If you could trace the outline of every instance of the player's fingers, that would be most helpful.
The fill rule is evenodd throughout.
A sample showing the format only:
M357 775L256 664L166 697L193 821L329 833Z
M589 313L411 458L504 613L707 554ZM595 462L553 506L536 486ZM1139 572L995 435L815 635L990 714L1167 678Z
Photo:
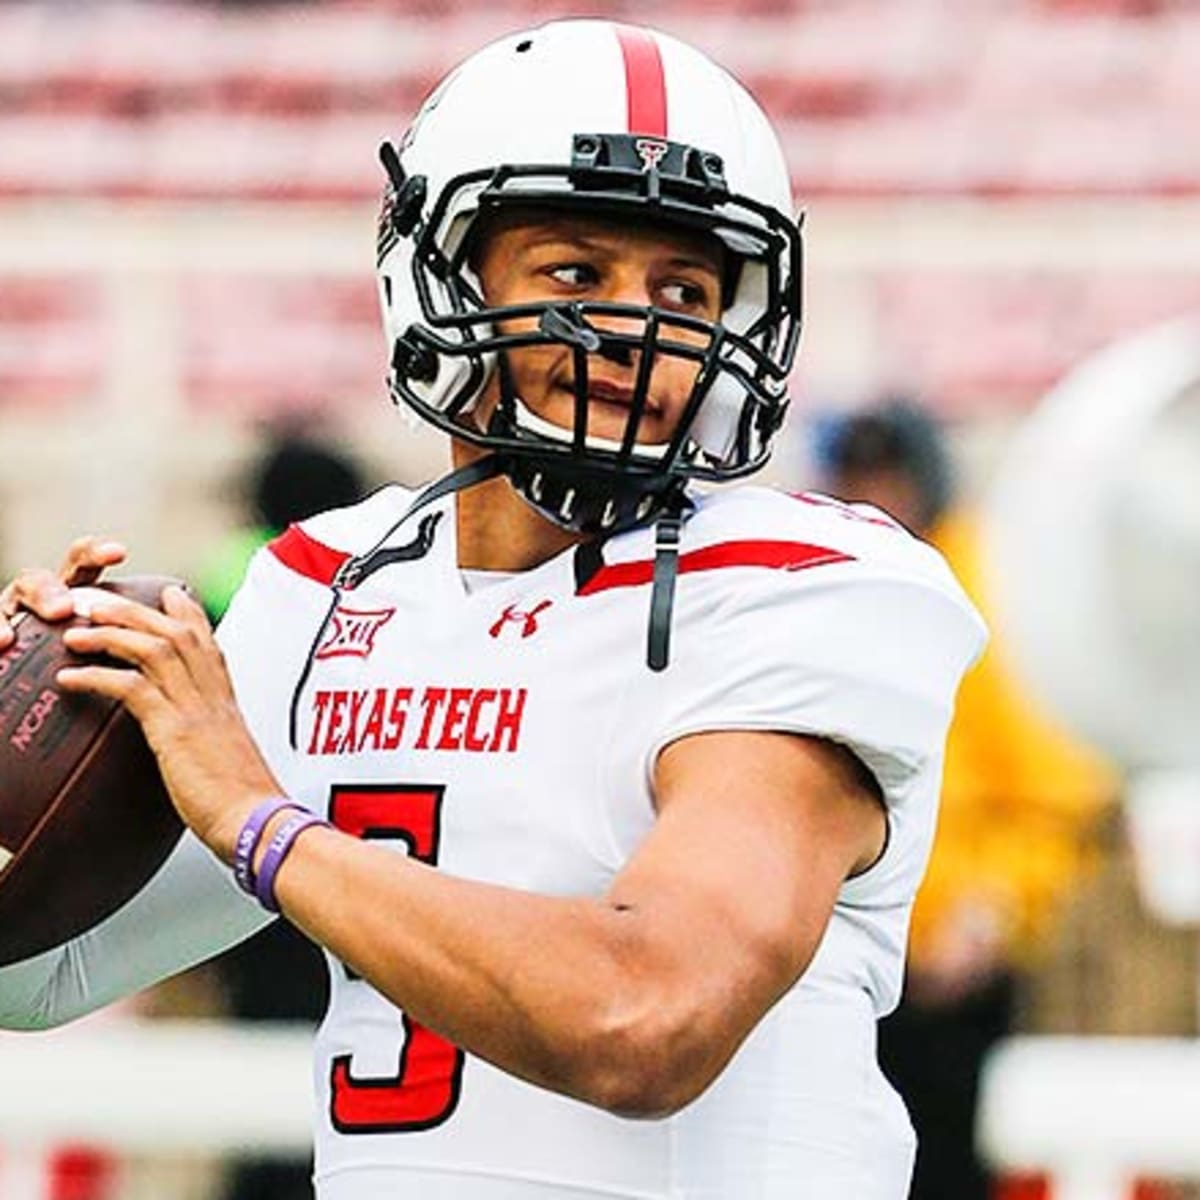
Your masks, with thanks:
M190 681L188 669L171 638L118 624L77 625L64 631L64 644L72 651L85 656L104 655L136 668L165 693L179 695L181 686Z
M59 571L60 578L66 585L85 585L95 582L106 568L119 564L128 556L124 545L110 538L94 535L87 535L72 542L67 551Z
M15 640L16 632L12 618L23 609L30 610L45 621L68 620L74 614L74 606L68 591L69 586L94 582L107 567L120 563L126 556L126 548L111 539L94 536L78 538L70 546L57 573L42 567L25 568L0 593L0 651L6 648Z
M4 650L15 640L16 632L10 620L15 614L15 606L12 595L12 583L0 590L0 651Z
M64 691L87 693L105 696L124 704L139 720L148 715L148 707L152 697L158 694L156 688L134 669L89 664L77 667L62 668L57 672L56 681Z
M203 608L185 587L175 584L171 584L164 588L161 598L162 608L165 613L187 627L207 633L210 629L209 620Z
M11 629L11 618L23 609L30 610L45 620L66 620L73 614L73 606L67 589L55 573L45 568L25 568L0 593L0 616Z
M171 586L164 589L162 600L169 611L160 611L143 604L107 593L89 590L76 593L75 612L91 621L91 627L121 628L149 635L163 643L161 648L155 648L155 659L136 663L150 670L156 662L179 664L201 689L219 682L224 676L223 661L214 644L210 627L203 611L181 588ZM129 644L135 652L142 643L135 640ZM209 661L216 663L217 671L210 670Z
M71 592L73 614L97 626L112 626L143 631L166 638L172 638L176 623L162 612L143 603L97 588L81 587Z
M170 585L164 589L161 600L164 612L177 624L177 643L198 685L206 691L210 688L220 686L226 690L230 688L224 657L216 643L207 613L189 591L179 585Z
M16 640L16 628L13 620L22 606L20 599L21 589L20 576L0 590L0 652L5 650Z

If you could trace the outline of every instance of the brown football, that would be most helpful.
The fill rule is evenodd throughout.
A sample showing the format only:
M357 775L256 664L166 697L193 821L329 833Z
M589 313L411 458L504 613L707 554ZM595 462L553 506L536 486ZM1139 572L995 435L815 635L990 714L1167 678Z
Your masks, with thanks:
M17 640L0 654L0 966L51 948L96 925L134 895L162 865L182 833L182 825L170 803L153 756L133 718L118 704L105 698L65 693L55 681L58 668L83 661L64 647L62 633L72 622L48 624L27 611L16 618ZM137 576L96 585L158 608L163 586L176 581L165 577Z

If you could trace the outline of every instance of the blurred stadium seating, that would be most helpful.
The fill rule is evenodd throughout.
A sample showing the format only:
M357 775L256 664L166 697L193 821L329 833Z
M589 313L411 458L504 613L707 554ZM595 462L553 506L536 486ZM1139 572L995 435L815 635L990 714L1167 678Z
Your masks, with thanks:
M655 6L655 20L726 58L781 123L798 198L817 211L892 198L1028 205L1137 197L1168 203L1200 198L1200 140L1193 131L1200 100L1200 8L1192 3L908 0L888 5L872 0L670 0ZM24 202L313 205L365 212L380 186L374 148L398 129L431 85L461 54L505 29L579 7L540 0L274 5L241 7L122 2L79 5L22 2L0 5L0 218ZM872 343L955 413L1024 406L1081 354L1117 335L1200 303L1200 274L1180 275L1161 288L1158 269L1133 274L1080 264L1052 277L1017 266L999 273L955 264L946 272L889 267L874 282ZM221 277L186 281L182 393L204 409L233 402L260 412L331 396L369 397L378 392L374 310L360 264L347 264L347 277ZM93 391L105 367L103 338L89 313L100 302L91 270L13 269L0 255L0 405L58 402ZM336 319L280 320L281 310L302 308L330 287ZM592 4L595 12L638 17L638 4ZM256 311L268 339L245 338ZM1125 240L1142 232L1121 222L1110 235Z
M960 4L931 0L885 5L870 2L722 4L676 0L655 6L655 20L722 54L781 123L799 195L948 194L1196 194L1200 187L1200 142L1189 134L1200 90L1200 11L1189 5ZM502 30L576 5L477 1L444 8L416 4L279 6L242 13L195 6L100 3L74 8L66 21L59 6L17 2L0 10L0 194L341 199L375 195L377 175L359 149L387 133L460 55ZM603 11L636 11L637 5L606 4Z

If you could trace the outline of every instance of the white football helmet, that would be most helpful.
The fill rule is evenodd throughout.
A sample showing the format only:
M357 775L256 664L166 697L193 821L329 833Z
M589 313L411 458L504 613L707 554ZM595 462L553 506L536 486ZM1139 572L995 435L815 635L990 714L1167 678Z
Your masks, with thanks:
M600 20L570 20L507 36L473 55L446 78L426 101L399 145L380 151L389 179L379 225L378 276L393 398L456 437L489 449L523 496L550 519L570 529L607 532L641 523L677 503L687 477L717 480L745 475L764 465L787 406L786 389L800 330L802 247L781 145L759 106L731 76L695 49L661 33ZM730 267L720 320L714 323L651 306L580 303L489 307L469 263L472 233L480 216L523 205L680 226L719 239ZM570 345L576 353L577 429L561 429L532 415L514 392L502 363L507 348L549 342ZM661 355L679 355L700 366L679 428L667 447L636 442L653 362ZM626 433L618 443L586 435L587 363L593 354L639 366ZM476 402L495 371L500 370L501 400L484 429L473 412ZM500 318L536 317L536 331L498 334ZM596 317L621 317L620 333L592 324Z

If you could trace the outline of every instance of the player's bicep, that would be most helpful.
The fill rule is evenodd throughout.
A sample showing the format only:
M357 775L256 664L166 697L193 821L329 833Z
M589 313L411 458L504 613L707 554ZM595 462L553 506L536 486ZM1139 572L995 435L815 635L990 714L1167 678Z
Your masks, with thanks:
M689 927L676 931L692 949L688 972L735 972L749 1007L761 1010L798 977L817 949L843 881L878 857L886 839L886 817L876 786L851 753L831 743L781 732L722 731L683 737L663 749L655 769L655 790L659 821L613 887L613 902L654 904L665 923Z

